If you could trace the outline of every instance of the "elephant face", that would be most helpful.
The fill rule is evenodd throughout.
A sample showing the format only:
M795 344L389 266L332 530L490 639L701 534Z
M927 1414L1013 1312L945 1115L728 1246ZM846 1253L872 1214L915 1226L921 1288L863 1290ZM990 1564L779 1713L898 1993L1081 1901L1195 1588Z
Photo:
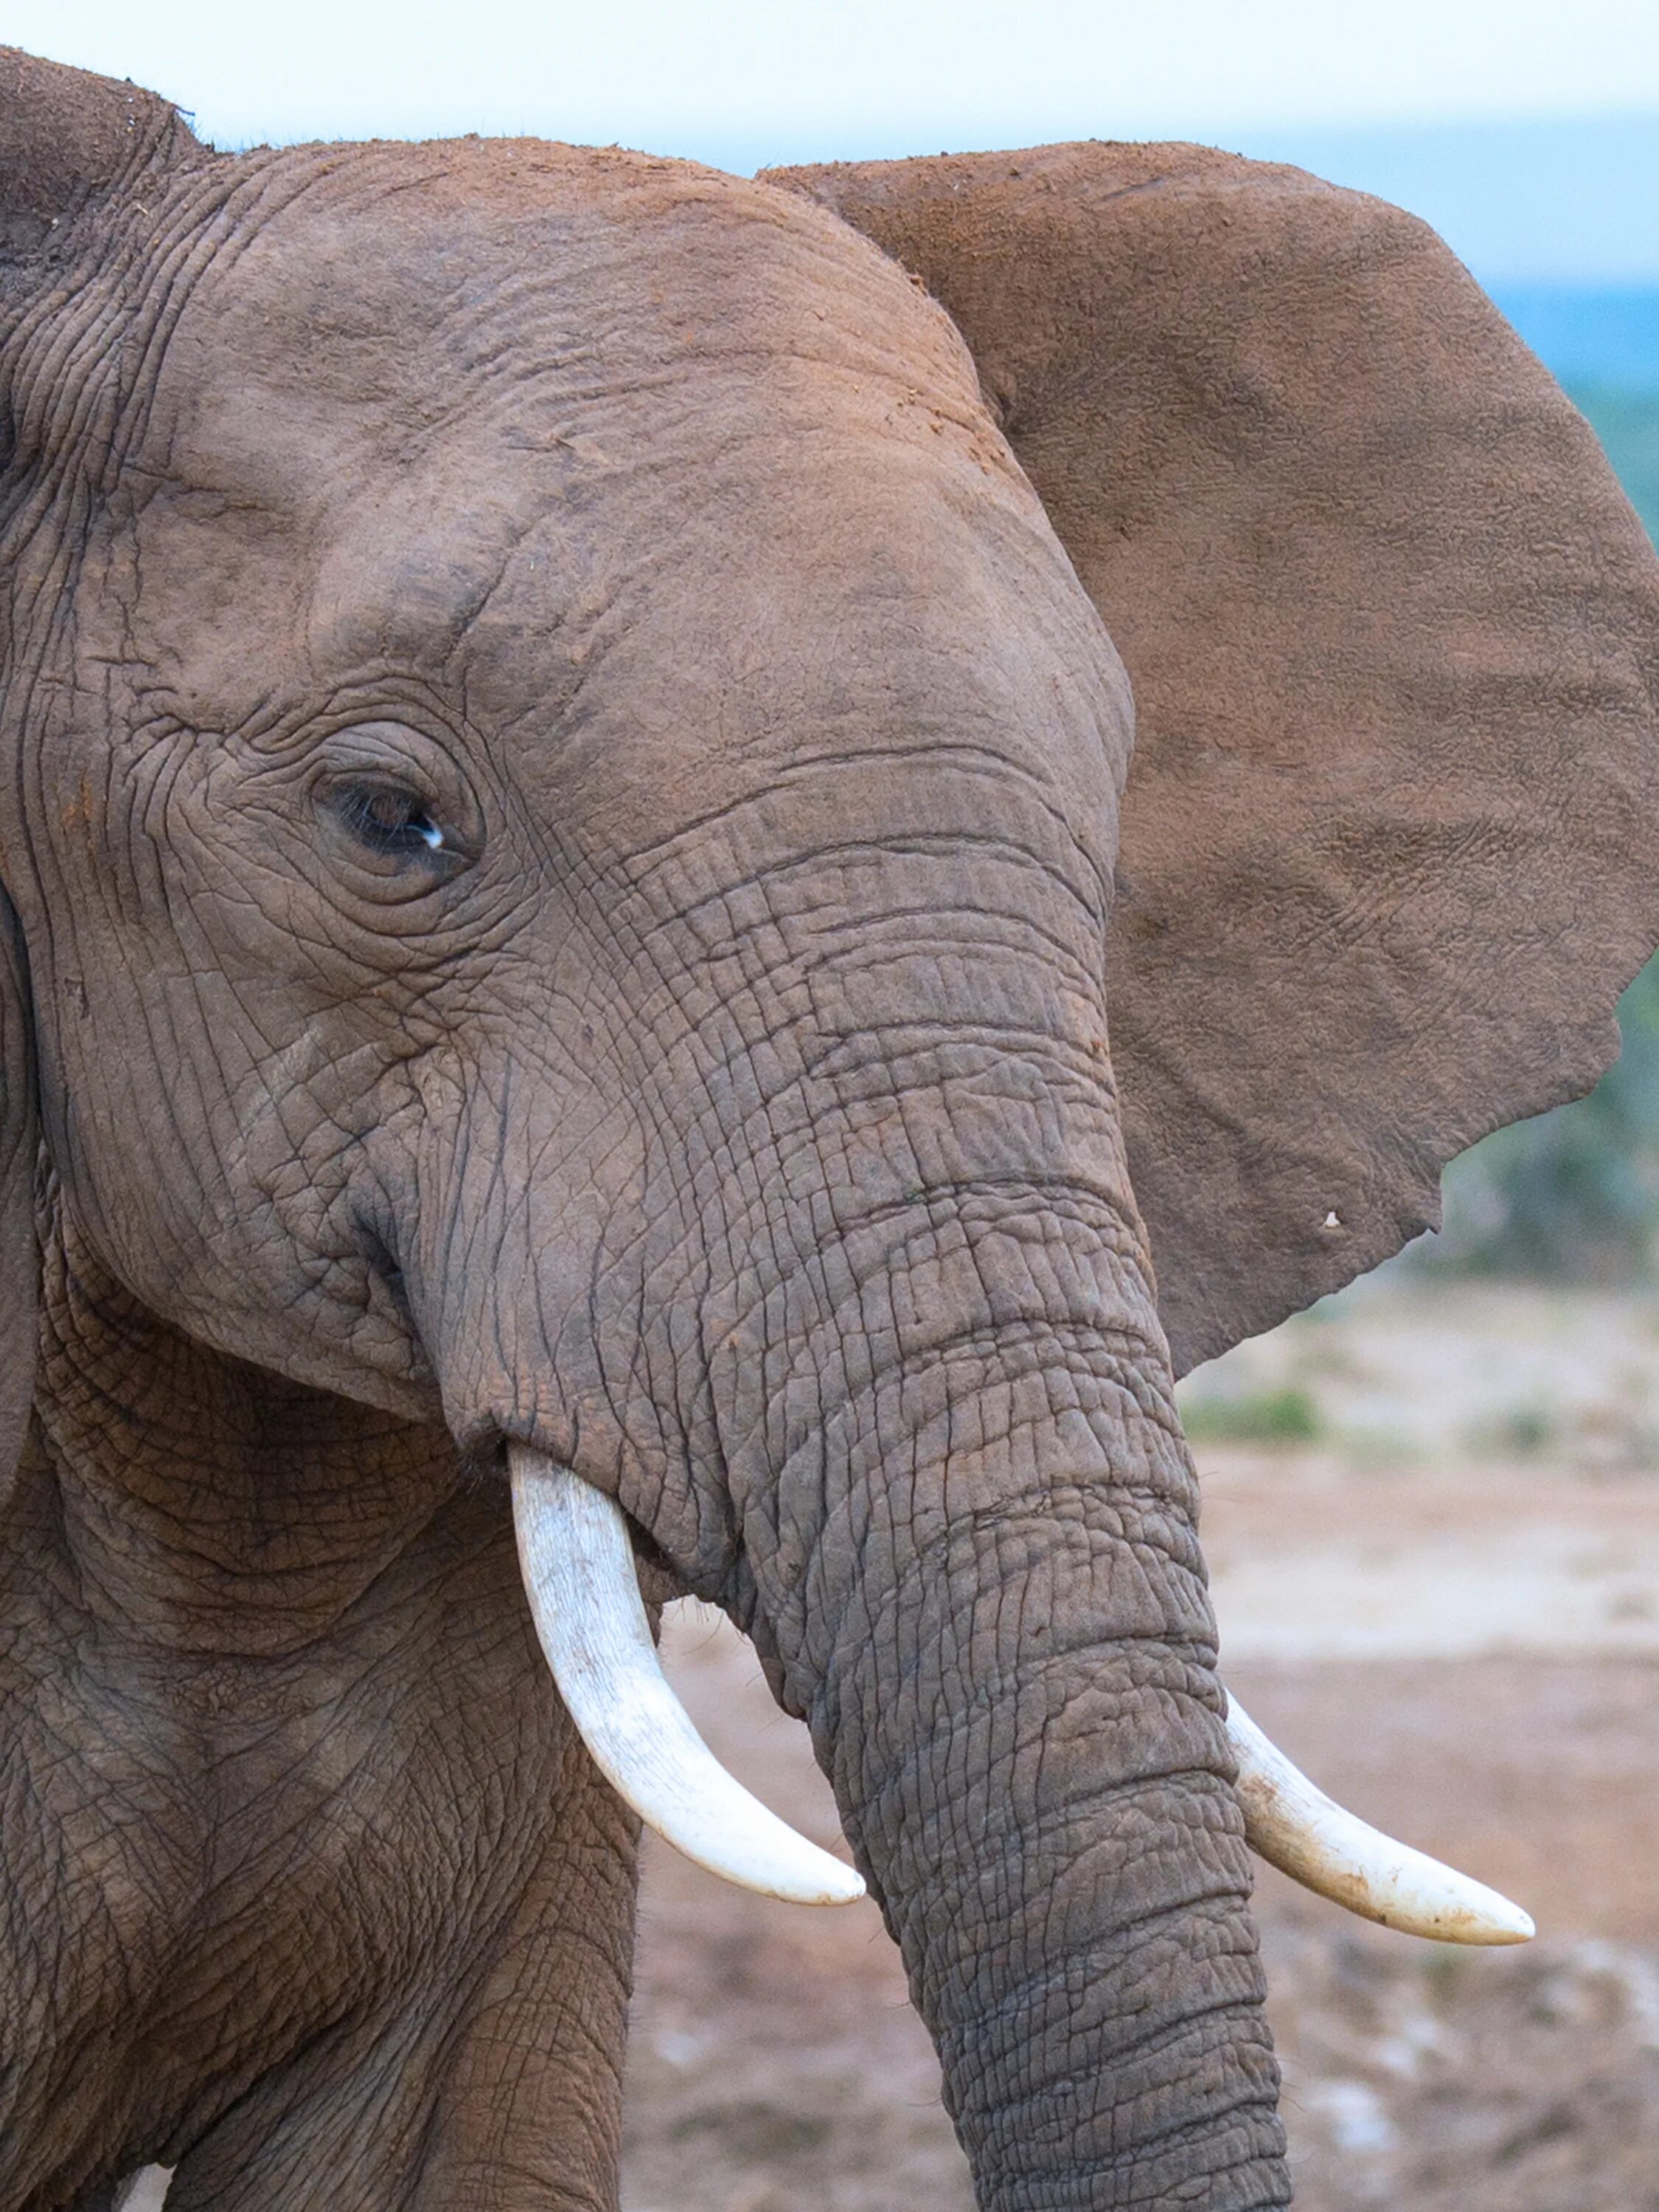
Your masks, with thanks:
M537 1668L508 1556L507 1466L538 1626L586 1742L626 1797L685 1841L701 1820L615 1749L655 1696L641 1625L580 1615L619 1557L726 1606L813 1736L907 1964L988 2208L1286 2202L1243 1841L1277 1833L1299 1785L1225 1709L1159 1300L1186 1355L1245 1332L1408 1232L1435 1162L1478 1124L1592 1066L1612 997L1659 927L1636 858L1652 729L1653 562L1571 414L1435 244L1365 202L1218 156L1097 149L739 181L647 158L514 143L208 155L149 96L11 57L1 286L9 450L0 861L15 921L0 1009L0 1249L8 1273L0 1411L21 1425L43 1275L42 1364L10 1511L17 1661L0 1701L21 1771L169 1772L168 1874L84 1819L7 1841L12 1894L35 1899L0 2076L20 2205L77 2203L140 2155L179 2159L186 2206L234 2186L262 2212L345 2189L367 2206L605 2204L612 2191L629 1842ZM1480 954L1515 963L1422 1080ZM257 1812L277 1789L301 1840L273 1874ZM118 1910L84 1913L84 1863L113 1853ZM1547 855L1526 895L1493 902L1484 876ZM396 2110L373 2172L359 2164L363 2111ZM268 1899L289 1951L246 1933Z
M414 1416L443 1410L454 1431L533 1434L568 1453L579 1413L597 1467L661 1447L667 1350L636 1341L640 1313L671 1334L713 1294L732 1304L745 1224L688 1220L688 1194L784 1095L829 1085L831 1057L918 1015L958 1036L938 1077L958 1104L895 1146L849 1127L837 1163L796 1161L792 1204L810 1209L837 1179L873 1206L999 1150L987 988L1000 961L1030 1036L1021 1085L1079 1125L1050 1141L1121 1185L1104 1068L1100 949L1129 717L1122 672L1026 483L981 413L961 344L939 313L854 235L770 191L606 156L496 155L465 146L278 158L204 214L179 190L179 252L200 256L66 599L73 617L42 655L57 704L15 733L46 843L18 824L11 872L29 934L45 1085L67 1184L118 1275L157 1312L211 1344ZM64 395L24 369L25 434L58 452ZM642 1358L653 1362L641 1436L602 1413ZM981 911L951 939L933 917L962 903Z

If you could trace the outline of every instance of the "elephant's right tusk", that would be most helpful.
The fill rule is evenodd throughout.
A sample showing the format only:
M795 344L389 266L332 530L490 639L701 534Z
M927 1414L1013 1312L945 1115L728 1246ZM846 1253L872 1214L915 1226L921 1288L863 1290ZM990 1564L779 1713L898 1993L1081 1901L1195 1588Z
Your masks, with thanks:
M858 1873L793 1831L725 1771L702 1742L662 1673L638 1587L630 1540L620 1507L562 1465L520 1443L509 1446L514 1512L521 1571L539 1641L571 1718L599 1768L643 1822L694 1862L740 1886L793 1902L839 1905L862 1896L865 1886Z
M1247 1841L1261 1857L1313 1891L1353 1912L1400 1931L1453 1944L1500 1945L1524 1942L1535 1934L1531 1917L1504 1896L1375 1829L1327 1797L1279 1751L1235 1701L1231 1701L1226 1730L1238 1765L1237 1792L1243 1809Z

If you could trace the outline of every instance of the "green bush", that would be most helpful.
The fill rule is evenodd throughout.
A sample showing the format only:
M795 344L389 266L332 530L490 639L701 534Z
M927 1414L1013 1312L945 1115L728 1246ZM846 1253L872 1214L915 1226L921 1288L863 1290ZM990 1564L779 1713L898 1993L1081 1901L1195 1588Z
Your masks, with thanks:
M1306 1391L1294 1386L1244 1395L1212 1395L1183 1403L1181 1418L1187 1435L1192 1442L1286 1445L1316 1442L1322 1429L1316 1408Z

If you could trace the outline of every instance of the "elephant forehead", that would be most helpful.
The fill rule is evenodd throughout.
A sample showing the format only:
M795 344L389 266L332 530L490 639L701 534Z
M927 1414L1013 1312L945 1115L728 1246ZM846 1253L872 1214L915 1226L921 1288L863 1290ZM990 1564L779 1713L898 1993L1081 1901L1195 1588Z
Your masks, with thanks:
M531 744L517 758L532 777L544 760L594 826L616 813L615 844L633 843L629 817L653 818L679 793L697 813L716 812L814 763L860 766L836 807L877 815L946 757L1028 770L1089 840L1109 838L1132 729L1127 678L1101 623L1032 503L990 493L963 456L830 439L769 473L761 498L733 503L715 470L687 509L665 497L654 518L644 506L619 588L608 592L596 569L590 606L568 626L562 647L570 707L556 756ZM523 681L541 668L542 574L560 558L558 545L537 532L514 551L477 614L464 647L468 702L495 728L540 736L550 725L545 701L525 702Z
M323 479L338 458L393 460L468 417L515 425L526 454L566 453L584 433L608 427L641 452L672 439L689 412L726 404L738 429L776 395L817 391L826 416L921 392L962 420L981 422L975 371L951 323L900 270L850 229L789 195L685 164L526 142L302 149L251 174L239 204L222 217L228 234L191 279L157 379L150 459L164 470L264 495L310 453Z
M957 503L979 491L1044 529L1036 501L981 407L971 368L951 325L896 270L844 228L786 195L682 165L538 145L371 148L277 161L244 217L246 234L210 260L169 339L138 473L146 486L140 569L152 665L194 665L212 690L216 653L228 676L260 648L327 664L392 653L442 660L508 577L545 635L611 602L621 579L719 510L728 537L763 540L776 513L818 504L808 536L825 536L856 481L957 476Z

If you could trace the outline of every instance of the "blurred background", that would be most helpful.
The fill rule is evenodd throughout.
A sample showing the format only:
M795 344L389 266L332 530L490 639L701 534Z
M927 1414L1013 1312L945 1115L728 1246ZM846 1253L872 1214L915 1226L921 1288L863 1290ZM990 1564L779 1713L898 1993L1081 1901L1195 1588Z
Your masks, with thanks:
M1633 981L1623 1005L1624 1057L1588 1098L1489 1138L1448 1170L1444 1232L1183 1384L1228 1676L1247 1706L1329 1789L1380 1824L1510 1891L1535 1912L1540 1940L1521 1953L1460 1954L1366 1929L1264 1874L1259 1903L1303 2212L1659 2212L1659 964ZM1659 7L1651 0L1030 0L1017 12L987 0L471 1L295 0L275 14L174 0L4 0L0 39L166 93L221 147L313 137L503 131L641 146L732 167L1109 137L1192 138L1304 167L1413 208L1458 251L1588 416L1650 532L1659 532ZM872 1906L811 1916L738 1895L653 1850L642 1904L624 2198L627 2212L969 2212L966 2173L938 2101L937 2072ZM772 1707L748 1650L714 1616L682 1606L667 1639L684 1697L728 1763L807 1831L834 1838L835 1813L799 1730Z

